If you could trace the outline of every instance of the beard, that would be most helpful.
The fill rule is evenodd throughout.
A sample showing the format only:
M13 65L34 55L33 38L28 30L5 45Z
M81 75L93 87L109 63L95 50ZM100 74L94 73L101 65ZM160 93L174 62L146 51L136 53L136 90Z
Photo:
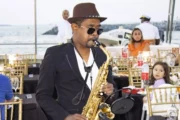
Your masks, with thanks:
M90 48L95 47L95 41L94 43L93 39L89 40L88 40L86 44L86 47Z

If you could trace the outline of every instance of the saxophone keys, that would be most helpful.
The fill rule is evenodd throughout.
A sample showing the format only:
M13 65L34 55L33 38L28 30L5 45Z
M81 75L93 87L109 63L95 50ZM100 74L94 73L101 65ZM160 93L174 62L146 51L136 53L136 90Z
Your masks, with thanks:
M99 95L102 96L105 94L102 92L100 92Z

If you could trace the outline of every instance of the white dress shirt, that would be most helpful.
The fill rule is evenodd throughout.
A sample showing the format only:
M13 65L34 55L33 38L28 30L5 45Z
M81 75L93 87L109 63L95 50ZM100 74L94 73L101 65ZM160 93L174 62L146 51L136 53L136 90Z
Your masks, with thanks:
M139 25L135 27L138 28L142 31L144 41L145 40L151 40L160 39L158 28L150 23L151 22L144 22Z
M94 83L98 74L99 69L98 69L97 65L94 61L94 60L93 54L91 49L90 48L90 52L87 64L84 60L84 64L85 62L86 67L91 66L93 64L91 72L90 72L86 83L91 91L91 88L93 88ZM83 63L83 60L79 54L76 50L77 49L73 49L75 50L75 53L78 64L79 69L81 74L85 81L86 74ZM91 84L91 78L90 78L92 75L92 87ZM93 63L94 62L94 65Z
M60 43L60 44L65 43L67 43L67 39L70 39L72 36L72 32L71 25L68 21L63 19L58 25L58 30L57 41L61 42Z

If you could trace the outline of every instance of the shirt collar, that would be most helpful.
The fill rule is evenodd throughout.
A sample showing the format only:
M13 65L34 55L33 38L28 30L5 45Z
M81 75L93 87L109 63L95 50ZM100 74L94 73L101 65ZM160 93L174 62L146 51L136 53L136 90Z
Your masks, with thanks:
M161 79L155 80L155 81L154 85L165 84L165 80L163 78Z
M77 57L80 59L81 58L85 64L87 66L91 66L93 64L94 60L94 58L92 50L90 48L90 52L87 64L81 57L78 53L76 49L74 48L76 56Z

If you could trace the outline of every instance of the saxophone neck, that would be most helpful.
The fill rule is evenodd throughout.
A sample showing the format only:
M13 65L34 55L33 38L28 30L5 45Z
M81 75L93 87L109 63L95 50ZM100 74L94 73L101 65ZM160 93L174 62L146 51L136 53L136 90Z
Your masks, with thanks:
M96 37L93 41L95 42L96 46L100 48L105 54L107 58L106 62L107 60L108 64L110 62L112 58L110 54L101 44Z

